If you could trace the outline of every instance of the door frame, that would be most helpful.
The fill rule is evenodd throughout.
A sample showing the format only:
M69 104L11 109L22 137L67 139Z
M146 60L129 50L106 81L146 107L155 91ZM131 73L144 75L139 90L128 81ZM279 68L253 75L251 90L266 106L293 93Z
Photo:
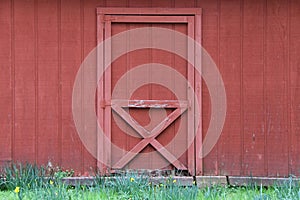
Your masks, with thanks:
M97 45L111 36L111 22L129 22L162 23L188 23L188 35L201 45L202 37L201 32L201 16L202 12L201 8L123 8L97 7ZM104 80L111 80L111 72L107 72L102 78L97 76L97 80L101 80L98 85L99 89L104 93L97 92L97 114L102 122L105 135L101 137L98 129L97 138L97 166L101 173L106 173L110 172L110 165L109 167L98 161L104 159L105 163L111 163L111 145L104 142L104 137L111 138L111 105L104 100L111 99L111 84L104 85ZM188 168L191 175L203 175L203 159L199 156L202 143L202 121L200 116L199 124L197 133L194 133L195 128L195 124L194 120L188 120L188 138L195 138L188 149ZM195 75L193 67L188 67L188 80L195 85L193 85L199 107L199 113L202 113L202 97L201 93L202 89L202 84L201 77ZM201 52L196 48L192 48L197 51L193 52L195 56L194 63L188 63L189 66L195 65L200 67L200 74L201 72ZM104 60L104 56L97 52L97 69L100 70L99 67L104 65L99 62ZM194 98L193 94L188 91L188 99ZM193 113L187 117L190 119L193 115ZM142 15L141 19L136 18ZM105 56L111 56L110 54Z

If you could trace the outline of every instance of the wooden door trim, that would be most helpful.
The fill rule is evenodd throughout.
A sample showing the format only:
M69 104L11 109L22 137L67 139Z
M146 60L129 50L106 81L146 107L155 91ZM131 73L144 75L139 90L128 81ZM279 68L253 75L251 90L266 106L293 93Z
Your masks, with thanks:
M148 15L137 17L137 15L105 15L104 20L107 21L115 22L120 23L154 23L152 22L159 23L188 23L191 16L152 16Z
M195 95L197 96L197 100L199 107L199 112L201 116L199 118L198 127L195 127L195 130L197 130L194 142L195 142L194 149L195 147L195 175L203 175L203 159L201 154L202 150L201 151L203 139L202 136L202 115L203 117L202 110L202 76L201 78L202 72L202 49L196 48L195 51L195 65L198 69L200 74L199 75L201 76L195 76L195 83L194 87ZM195 40L201 47L202 48L202 13L200 12L195 15Z
M97 166L99 170L103 173L108 173L109 167L104 164L111 163L111 144L104 141L108 141L106 139L111 140L111 126L109 125L111 122L111 112L109 112L109 109L102 109L101 107L97 106L97 110L96 112L101 121L98 123L103 124L103 130L104 134L100 134L99 126L97 129ZM109 66L105 69L105 65L104 52L106 51L105 55L110 61L111 57L111 51L110 46L106 47L104 45L97 48L97 80L101 80L98 85L97 100L97 105L102 105L101 104L104 99L111 99L111 87L110 81L108 82L105 80L111 80L111 67ZM104 21L104 15L97 15L97 44L103 41L111 36L111 21ZM104 77L98 77L99 73L103 71L106 70L107 73L104 74ZM99 162L101 159L103 163ZM102 66L101 70L99 66ZM99 48L102 47L102 49ZM109 124L107 122L108 120Z
M188 112L187 121L188 125L187 126L188 129L187 134L187 142L192 141L190 145L187 150L188 154L188 167L190 174L195 175L195 144L194 140L195 138L195 120L194 113L191 111ZM189 110L191 110L195 111L195 104L194 89L195 73L194 69L195 59L190 59L189 60L188 65L188 69L187 78L192 88L188 87L187 94L187 98L190 102L191 100L192 105L190 105ZM194 30L194 17L190 18L188 18L187 29L188 36L193 39L195 35ZM192 45L189 41L187 44L188 44L187 50L188 50L187 55L188 59L190 57L195 58L195 46L193 42Z
M97 10L97 14L112 15L160 15L183 15L188 16L193 15L193 16L202 14L202 9L200 8L146 8L148 7L142 8L126 8L108 7L98 7Z
M100 124L104 124L104 115L105 117L104 109L102 109L97 105L101 105L101 100L105 99L104 94L104 78L100 77L99 76L104 69L104 47L100 45L97 49L96 64L97 62L97 81L100 80L98 85L97 86L96 103L97 101L96 112L99 121L98 124ZM104 158L104 153L105 153L104 149L105 137L102 133L100 129L99 125L98 125L97 128L97 166L98 170L102 173L106 173L107 169L107 166L103 163L105 162L99 162L104 160L101 159ZM103 15L97 15L97 44L98 44L104 41L104 26Z

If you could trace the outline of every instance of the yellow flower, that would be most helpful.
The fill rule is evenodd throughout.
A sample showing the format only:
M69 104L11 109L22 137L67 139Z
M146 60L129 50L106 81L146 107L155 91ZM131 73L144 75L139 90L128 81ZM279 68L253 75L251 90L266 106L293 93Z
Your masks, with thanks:
M130 182L134 182L135 179L131 177L130 180Z
M176 183L177 182L175 178L173 181L173 183Z
M53 185L55 183L51 180L49 181L50 185Z
M19 193L20 191L20 187L17 186L14 191L15 193Z

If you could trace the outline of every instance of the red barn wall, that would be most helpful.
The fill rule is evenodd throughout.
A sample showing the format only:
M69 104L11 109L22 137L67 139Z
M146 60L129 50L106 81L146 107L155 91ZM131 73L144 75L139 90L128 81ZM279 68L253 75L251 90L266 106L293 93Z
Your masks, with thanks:
M71 95L75 75L83 59L96 45L96 7L201 7L203 11L202 31L204 48L208 51L218 66L223 78L227 94L228 109L226 121L221 137L211 153L204 160L204 175L243 175L264 176L287 176L291 174L300 175L300 55L300 0L233 0L227 1L211 0L96 0L3 0L0 3L0 118L0 163L15 161L27 161L45 164L50 160L54 164L84 172L96 167L96 161L85 149L76 133L71 110ZM210 115L209 110L209 93L203 83L203 132L207 129Z

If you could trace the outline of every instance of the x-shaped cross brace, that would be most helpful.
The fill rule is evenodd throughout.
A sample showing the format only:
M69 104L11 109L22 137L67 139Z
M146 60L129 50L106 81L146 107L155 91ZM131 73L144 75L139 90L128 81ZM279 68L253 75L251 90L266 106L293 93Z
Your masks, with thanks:
M141 136L143 139L137 144L128 152L115 164L113 166L114 169L120 169L124 167L140 152L149 144L150 144L167 160L171 163L178 169L187 170L187 167L183 164L172 154L160 143L155 139L162 132L180 116L187 110L188 106L188 101L163 100L111 100L111 108ZM143 127L130 116L130 114L123 109L124 107L141 108L175 108L175 110L170 114L153 129L150 132Z

